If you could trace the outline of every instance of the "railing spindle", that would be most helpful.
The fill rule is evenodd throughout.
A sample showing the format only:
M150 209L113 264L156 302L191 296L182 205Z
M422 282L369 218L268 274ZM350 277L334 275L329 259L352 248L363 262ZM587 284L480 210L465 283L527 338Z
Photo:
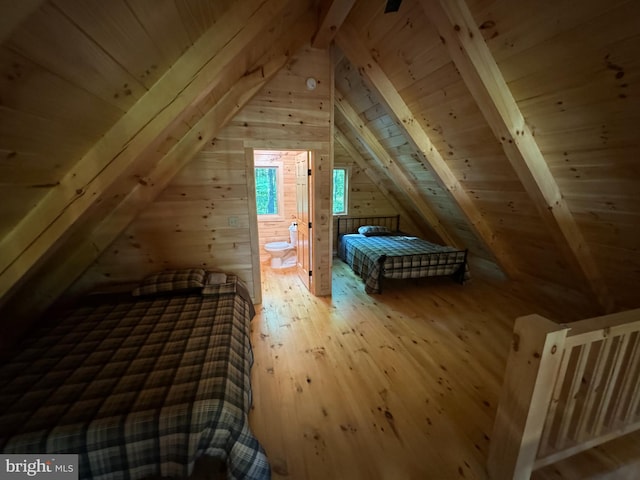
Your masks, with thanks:
M612 353L610 373L606 379L602 395L600 404L597 410L593 425L593 435L597 436L601 434L604 426L606 415L609 409L612 397L622 365L625 350L629 341L629 335L622 335L617 338L615 347Z
M589 432L589 422L592 418L594 414L594 410L599 392L608 357L612 342L610 338L606 338L602 340L602 344L597 354L593 373L587 384L586 395L582 403L583 407L580 412L576 428L575 440L579 442L583 441L587 436Z
M543 455L550 452L552 441L551 436L558 413L561 415L565 408L559 408L565 383L568 367L571 360L570 352L565 349L564 351L554 389L542 436L539 449L539 455Z
M634 396L640 388L639 382L640 368L640 332L635 332L628 361L626 363L627 369L625 370L618 399L612 414L612 422L614 426L620 423L624 424L629 422L629 414L628 407L632 405Z
M568 447L567 442L569 435L569 430L573 419L574 411L579 403L578 394L582 385L582 380L584 373L591 348L591 344L574 347L579 349L578 360L567 398L567 402L562 414L558 436L555 447L558 450Z

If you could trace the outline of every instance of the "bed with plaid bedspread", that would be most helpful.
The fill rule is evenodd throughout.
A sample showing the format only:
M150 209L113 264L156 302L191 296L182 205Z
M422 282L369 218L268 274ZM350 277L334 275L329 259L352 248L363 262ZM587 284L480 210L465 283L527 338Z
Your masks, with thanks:
M250 322L254 312L252 302L227 286L209 294L198 293L148 297L128 297L117 302L96 302L75 308L58 321L52 322L33 333L12 358L0 367L0 451L7 453L78 453L80 478L107 479L134 479L156 476L185 478L191 474L195 461L203 455L225 460L229 479L270 479L270 468L263 450L248 426L248 414L251 403L250 371L253 359L249 335Z
M381 287L380 282L382 277L396 279L417 278L452 275L462 284L469 276L466 260L467 251L431 243L417 237L401 235L367 236L359 234L347 234L340 237L338 252L339 257L349 265L365 282L365 292L370 293L381 293Z

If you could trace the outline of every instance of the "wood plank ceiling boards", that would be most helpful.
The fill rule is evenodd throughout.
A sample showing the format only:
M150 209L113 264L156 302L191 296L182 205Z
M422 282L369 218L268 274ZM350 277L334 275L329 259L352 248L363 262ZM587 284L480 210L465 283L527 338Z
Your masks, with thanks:
M614 301L608 290L588 245L553 176L532 134L472 16L463 0L440 1L436 0L420 0L426 15L437 29L455 64L495 135L502 145L506 155L564 255L593 293L604 310L611 312L614 308Z
M91 217L100 221L95 225L89 221L67 241L60 251L55 256L65 258L66 262L52 262L47 267L47 275L33 280L39 294L39 301L35 303L16 302L23 307L18 306L13 309L16 316L31 318L34 313L32 309L36 308L38 313L46 308L76 280L89 263L97 259L103 250L107 248L140 212L144 211L179 172L211 137L215 135L286 62L287 57L282 56L263 69L257 70L243 77L166 153L148 173L141 178L128 194L116 197L119 201L108 212L105 217Z
M402 215L414 221L414 215L400 203L386 185L388 183L385 175L379 173L378 169L372 168L362 156L351 142L341 130L336 126L334 133L336 141L344 148L347 153L364 172L371 181L382 193L394 209L398 211Z
M506 274L512 277L518 277L518 271L511 258L511 254L486 223L473 201L454 175L429 137L385 73L359 38L354 28L346 23L337 34L336 39L337 44L350 61L357 66L358 70L396 118L400 126L414 145L420 160L426 167L434 171L442 184L454 199L467 218L476 233L494 255L500 266Z
M83 220L81 227L74 230L70 237L56 254L56 258L66 258L64 262L49 261L46 275L33 280L39 293L39 302L23 302L19 297L14 304L14 311L27 319L34 314L33 309L42 310L58 297L84 270L88 264L97 258L140 212L147 208L177 174L211 138L215 136L287 62L292 52L297 51L308 38L308 31L315 20L310 13L304 18L298 18L295 28L284 28L272 30L273 39L266 43L261 58L254 62L246 52L233 57L237 66L227 66L217 83L221 86L215 89L197 105L199 110L210 109L197 120L192 117L190 126L184 133L182 124L163 132L159 150L153 153L153 160L140 167L140 173L129 177L133 178L133 184L123 182L105 190L99 201L88 212L88 218ZM255 46L250 42L245 48L255 52ZM255 64L249 72L245 72L246 64Z
M445 244L458 247L458 243L447 231L435 213L425 200L416 185L406 174L380 143L372 132L364 123L357 113L340 92L336 89L335 107L340 114L346 119L350 127L364 147L382 166L392 180L398 184L405 190L424 219L428 224L438 235Z
M283 0L270 0L266 2L251 0L244 2L236 2L215 25L204 34L153 87L148 90L124 115L78 162L0 242L0 251L4 252L0 259L0 297L4 295L56 242L104 192L110 186L119 180L123 173L135 167L136 162L143 161L149 148L157 148L156 144L162 140L164 131L179 122L225 78L225 71L237 67L243 51L251 46L261 32L284 14L290 2Z
M351 214L401 213L405 226L431 240L469 248L473 270L494 280L513 279L512 287L588 305L592 313L638 306L640 219L637 125L640 120L640 63L637 22L640 2L593 0L581 4L521 1L516 9L506 0L404 0L397 12L384 13L386 1L344 0L81 0L0 0L0 303L3 318L16 311L67 298L103 284L127 281L160 266L199 262L236 269L250 281L261 266L247 260L252 254L247 218L253 219L245 190L250 188L245 148L298 148L315 151L320 181L315 223L321 233L318 278L330 293L331 265L331 170L334 165L352 169ZM243 225L233 230L224 215L232 207ZM314 91L305 86L310 76L318 82ZM225 186L233 193L220 200Z

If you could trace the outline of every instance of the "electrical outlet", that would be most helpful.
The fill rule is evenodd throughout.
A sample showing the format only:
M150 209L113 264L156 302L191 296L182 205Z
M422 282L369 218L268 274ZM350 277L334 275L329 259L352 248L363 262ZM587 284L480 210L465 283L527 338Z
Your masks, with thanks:
M238 217L236 216L229 216L228 219L228 226L233 227L237 227L238 225Z

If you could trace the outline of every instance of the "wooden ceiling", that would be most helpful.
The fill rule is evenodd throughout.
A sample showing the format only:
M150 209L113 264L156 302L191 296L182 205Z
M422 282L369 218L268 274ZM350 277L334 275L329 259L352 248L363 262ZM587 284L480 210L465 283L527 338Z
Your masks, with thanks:
M640 142L636 139L640 116L640 4L633 0L530 0L514 3L508 0L403 0L399 12L385 14L383 0L242 0L56 0L4 1L0 2L0 216L0 298L6 298L28 280L28 274L71 237L104 234L82 248L101 252L214 134L285 64L293 51L310 41L316 48L336 48L335 142L369 169L373 181L395 202L429 227L435 240L468 247L479 264L493 265L511 278L584 293L604 310L638 306L640 279Z
M535 279L570 288L580 287L607 311L617 304L633 305L638 292L638 215L640 208L638 167L633 165L640 151L632 129L621 128L622 118L637 122L638 34L631 19L639 12L634 2L534 3L515 9L508 1L424 1L404 2L393 23L382 11L383 5L358 1L335 37L344 57L336 68L336 125L353 143L370 145L362 154L378 161L418 206L425 197L431 207L431 213L419 207L424 219L434 215L442 222L433 226L442 239L441 229L456 243L470 247L477 257L493 260L512 278ZM377 154L371 138L377 138L385 153ZM411 195L410 185L418 186L419 198ZM388 168L387 155L401 169Z

